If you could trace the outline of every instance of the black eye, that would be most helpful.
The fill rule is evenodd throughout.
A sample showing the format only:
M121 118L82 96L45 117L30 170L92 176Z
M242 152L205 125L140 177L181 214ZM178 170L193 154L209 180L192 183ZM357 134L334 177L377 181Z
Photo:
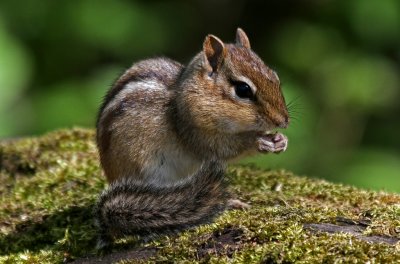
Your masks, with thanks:
M234 86L236 95L241 98L253 100L255 99L254 93L253 92L249 85L244 82L238 81L233 81L232 83Z

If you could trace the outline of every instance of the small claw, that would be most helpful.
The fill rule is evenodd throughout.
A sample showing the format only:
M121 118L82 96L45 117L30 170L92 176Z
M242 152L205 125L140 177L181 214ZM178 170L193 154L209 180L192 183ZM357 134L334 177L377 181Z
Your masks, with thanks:
M278 153L282 152L286 150L288 144L288 140L286 136L280 133L276 133L274 134L270 134L264 135L258 138L257 142L258 144L258 150L261 152L267 152Z
M229 199L227 203L228 210L229 209L240 209L242 210L251 208L252 207L248 204L239 200L240 199Z

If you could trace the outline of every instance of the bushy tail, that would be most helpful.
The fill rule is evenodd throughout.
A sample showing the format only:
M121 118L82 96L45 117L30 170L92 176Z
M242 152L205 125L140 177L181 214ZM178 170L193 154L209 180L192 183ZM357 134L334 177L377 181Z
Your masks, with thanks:
M101 194L95 210L96 221L100 231L99 247L107 246L115 238L130 235L135 235L143 237L149 236L153 237L161 235L175 233L202 224L211 222L214 218L224 210L228 196L226 190L226 184L224 178L224 167L218 162L211 161L204 164L198 172L187 180L173 185L160 187L154 184L140 184L136 181L128 179L115 182Z

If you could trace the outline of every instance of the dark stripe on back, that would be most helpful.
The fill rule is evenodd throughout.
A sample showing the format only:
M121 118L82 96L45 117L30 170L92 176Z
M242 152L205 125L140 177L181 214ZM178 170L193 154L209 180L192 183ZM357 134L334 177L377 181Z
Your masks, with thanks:
M131 82L135 82L147 80L155 80L160 82L168 86L172 85L175 81L181 70L183 68L181 64L167 58L156 58L139 62L135 64L124 73L114 84L110 90L109 89L104 98L98 114L97 119L96 125L98 126L99 121L102 113L105 108L126 85Z

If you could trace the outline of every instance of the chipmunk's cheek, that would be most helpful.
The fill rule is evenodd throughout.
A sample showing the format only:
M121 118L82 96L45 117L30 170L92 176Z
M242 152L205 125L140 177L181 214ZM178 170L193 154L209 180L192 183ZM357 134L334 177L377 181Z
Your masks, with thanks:
M278 153L282 152L286 150L288 145L288 140L286 136L280 133L275 133L271 134L268 134L260 136L257 140L258 149L260 152L269 153L269 152L274 153Z
M228 114L223 116L218 116L217 121L217 126L220 131L224 133L234 134L252 131L258 130L259 128L256 124L252 115L253 114L248 114L242 111L243 112L236 112L232 111L232 114Z

